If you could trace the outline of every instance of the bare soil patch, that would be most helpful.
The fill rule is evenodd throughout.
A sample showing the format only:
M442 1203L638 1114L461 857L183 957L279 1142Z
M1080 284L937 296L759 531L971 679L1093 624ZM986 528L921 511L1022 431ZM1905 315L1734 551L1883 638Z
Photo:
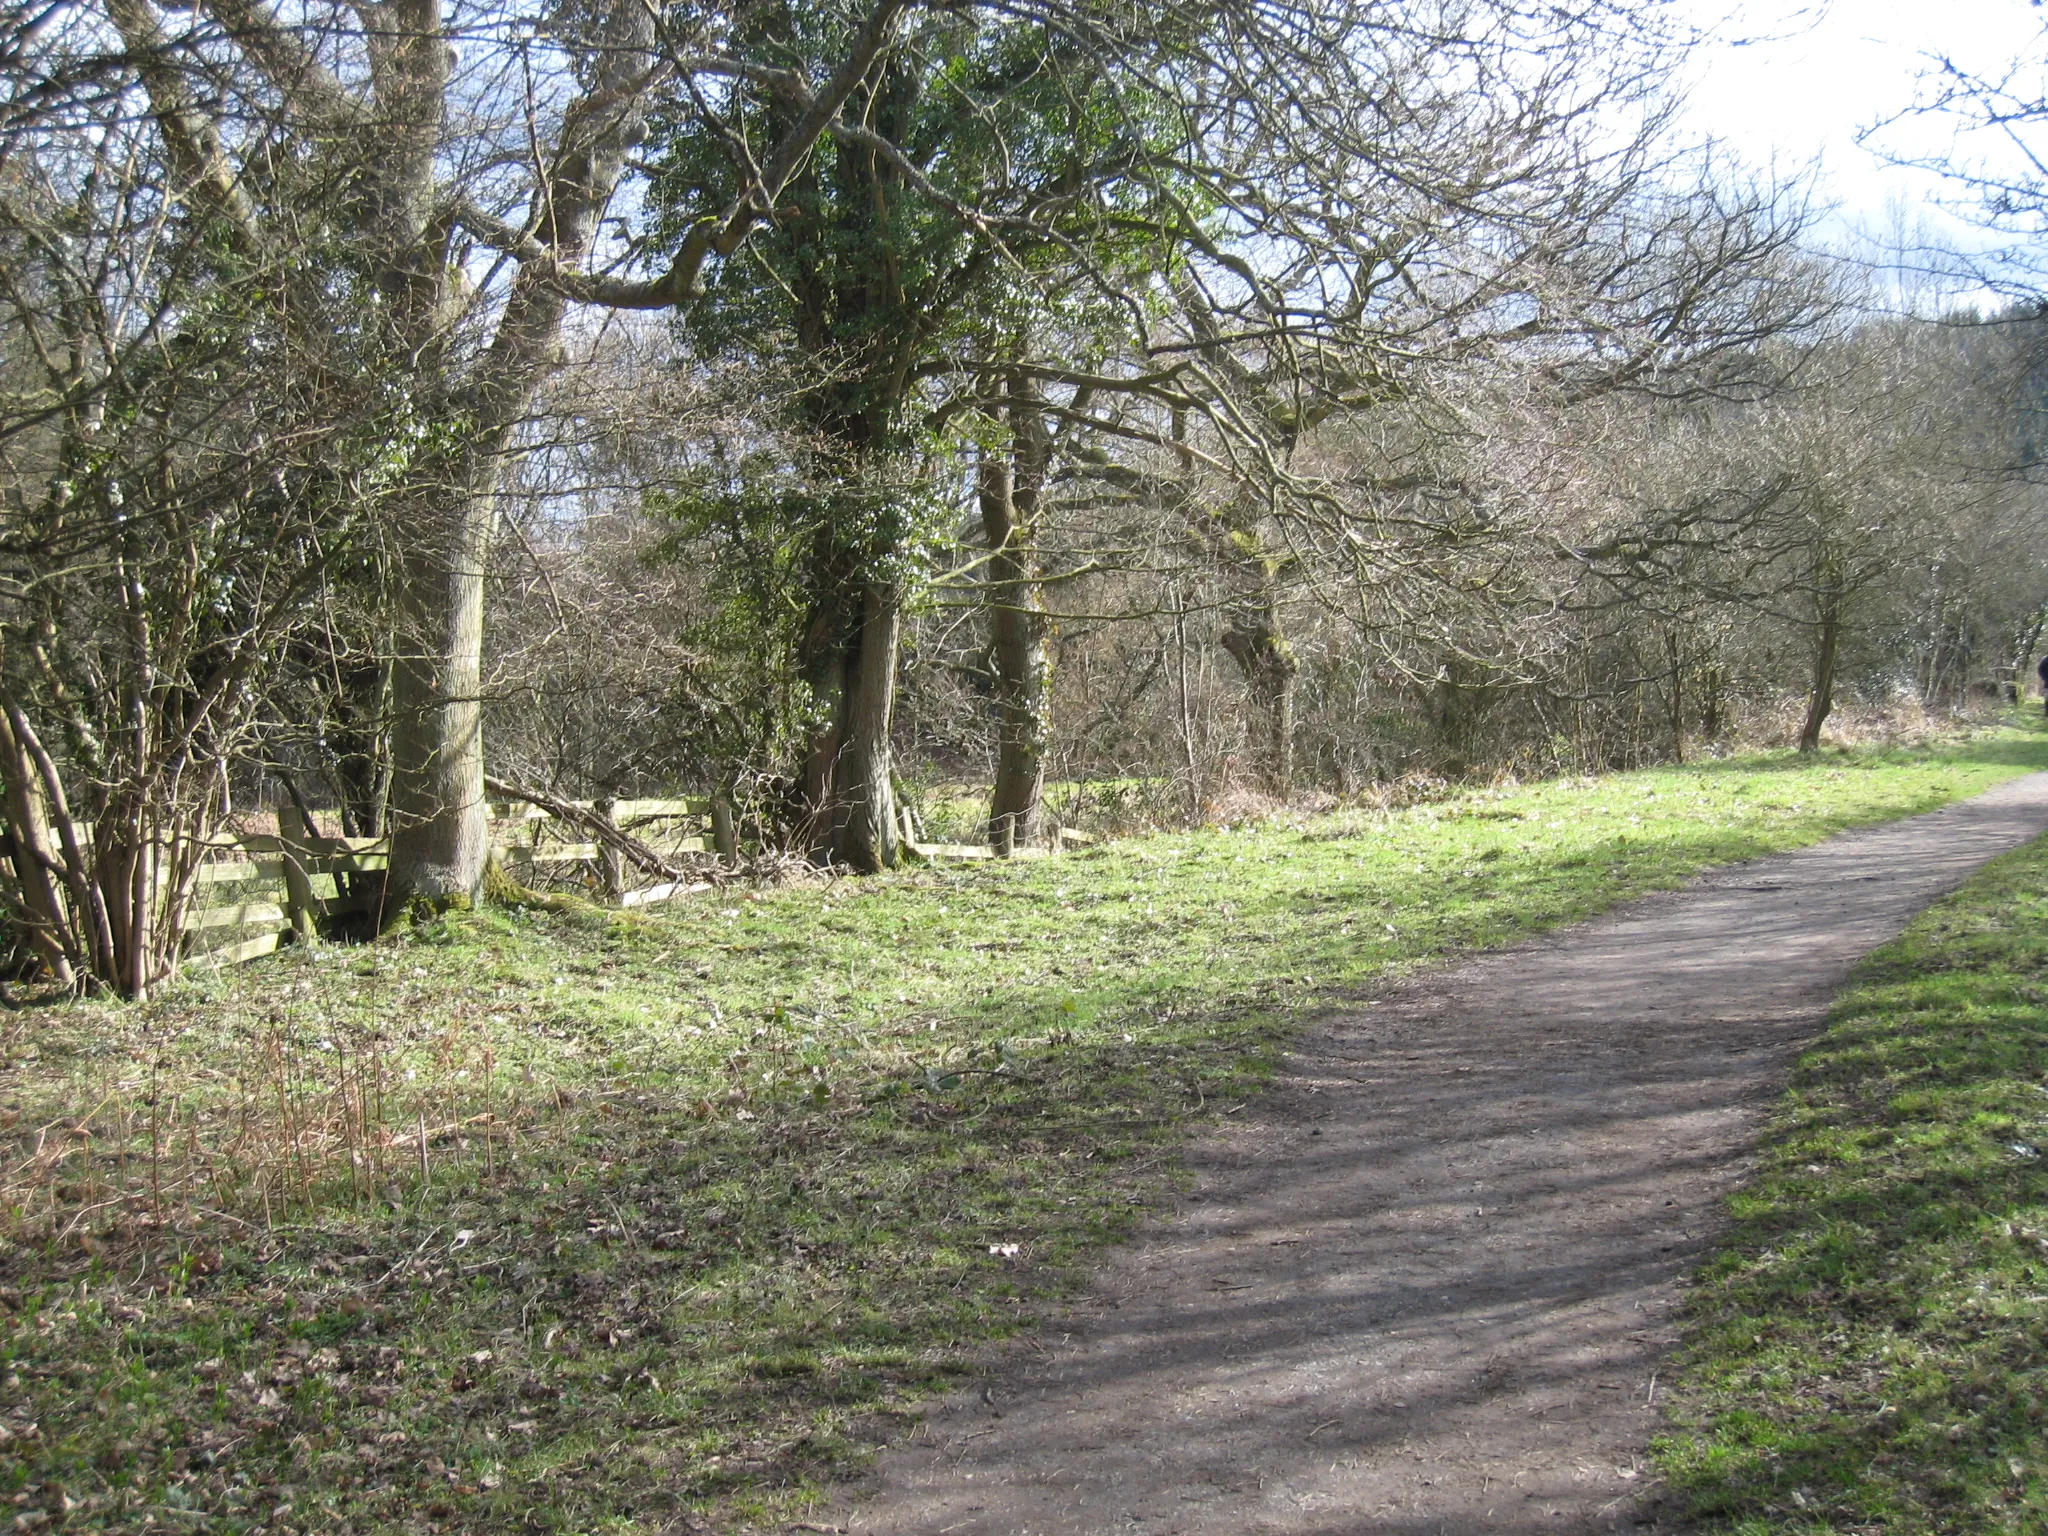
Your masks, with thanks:
M1317 1025L1271 1092L1193 1148L1194 1185L1176 1214L1112 1257L1071 1319L938 1408L832 1521L881 1536L1133 1532L1401 1536L1668 1529L1645 1455L1684 1277L1723 1229L1723 1197L1744 1178L1761 1115L1853 962L1987 860L2048 828L2048 774L2037 774L1936 812L1711 874L1577 928L1411 980Z

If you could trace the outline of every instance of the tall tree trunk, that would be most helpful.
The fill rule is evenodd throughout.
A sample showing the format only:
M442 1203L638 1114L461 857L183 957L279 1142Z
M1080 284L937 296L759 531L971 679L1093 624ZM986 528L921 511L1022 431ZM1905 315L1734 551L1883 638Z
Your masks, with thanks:
M837 640L827 643L813 639L807 648L810 654L803 669L816 719L806 747L801 786L802 802L807 814L806 842L812 858L820 862L830 862L836 837L837 789L847 710L847 685L852 646Z
M1721 735L1724 727L1723 710L1723 696L1725 685L1725 673L1718 662L1710 662L1700 673L1700 733L1708 741L1716 741Z
M836 860L866 874L893 867L900 857L890 737L901 617L900 597L892 586L872 582L864 593L858 650L846 695L844 736L839 758L836 798L840 809L833 849Z
M1670 684L1668 719L1673 760L1678 763L1685 762L1686 750L1684 703L1684 660L1681 642L1675 630L1665 635Z
M2016 633L2017 643L2009 653L2013 679L2012 698L2016 703L2026 695L2028 671L2035 663L2035 651L2044 629L2048 627L2048 608L2034 612ZM2044 700L2048 700L2048 683L2043 684Z
M585 91L568 104L529 209L530 240L549 254L519 266L484 354L452 378L448 353L462 319L437 168L450 62L439 4L419 6L391 41L380 88L395 121L386 212L393 231L379 285L392 295L398 338L441 392L438 405L462 444L420 478L422 524L410 530L397 575L400 634L391 680L390 859L383 918L390 923L415 897L438 903L475 899L490 856L481 721L483 585L497 516L496 491L536 392L557 365L568 299L557 277L579 264L632 147L643 139L646 72L653 58L654 23L651 9L619 0L593 10L600 38Z
M1220 643L1237 665L1246 683L1255 719L1254 746L1260 777L1271 792L1283 798L1292 792L1294 773L1294 688L1299 666L1281 619L1279 579L1286 561L1269 553L1259 532L1257 509L1239 503L1207 517L1203 531L1225 570L1230 589Z
M1258 747L1262 777L1271 791L1284 799L1292 790L1294 774L1294 698L1299 664L1280 626L1272 590L1268 583L1257 604L1236 610L1220 640L1245 678L1260 728Z
M486 487L432 509L430 526L415 529L399 579L400 632L392 676L392 777L388 818L391 843L384 918L393 921L413 899L439 904L471 902L481 887L490 851L481 729L481 658L485 571L496 517L495 498Z
M1040 500L1050 461L1050 443L1036 397L1027 382L1014 378L1010 381L1010 449L986 453L980 463L978 488L983 527L990 551L986 577L997 679L998 755L989 829L989 843L1003 855L1043 840L1042 795L1050 731L1050 666L1046 645L1047 625L1035 547Z
M871 873L896 865L901 855L893 781L891 730L901 612L899 593L884 583L868 583L859 588L861 606L857 621L849 623L843 613L821 612L813 625L805 668L817 713L804 761L803 784L808 845L814 858Z
M1202 804L1202 790L1188 667L1189 651L1186 622L1187 598L1184 592L1177 590L1173 594L1174 636L1176 655L1179 730L1187 779L1188 811L1191 820L1199 816Z
M1442 767L1452 775L1465 773L1474 746L1475 722L1478 710L1461 661L1454 656L1444 663L1429 693L1429 708L1437 742L1443 754Z
M1838 604L1825 600L1821 605L1817 626L1812 682L1808 711L1799 737L1798 750L1809 755L1819 750L1821 731L1832 709L1832 692L1835 678L1840 634L1840 616Z

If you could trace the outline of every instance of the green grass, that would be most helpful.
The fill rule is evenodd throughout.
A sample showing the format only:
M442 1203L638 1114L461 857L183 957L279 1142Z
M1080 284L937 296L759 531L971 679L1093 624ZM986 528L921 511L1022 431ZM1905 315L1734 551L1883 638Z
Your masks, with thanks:
M492 911L454 917L367 949L312 951L191 979L143 1007L75 1006L19 1016L0 1046L0 1129L17 1148L0 1270L0 1497L95 1530L190 1529L647 1532L785 1520L887 1438L982 1349L1056 1307L1091 1250L1120 1236L1174 1185L1178 1139L1189 1123L1245 1101L1303 1019L1396 968L1569 921L1712 864L1811 842L1844 827L1924 810L2048 762L2048 741L2029 726L1912 753L1761 758L1469 794L1410 809L1136 839L1056 860L713 896L644 914Z
M2037 1533L2048 1529L2048 1043L2048 840L2005 857L1863 964L1820 1041L1803 1058L1769 1135L1758 1181L1734 1201L1738 1229L1702 1277L1691 1314L1672 1431L1658 1447L1665 1474L1714 1528L1745 1533Z

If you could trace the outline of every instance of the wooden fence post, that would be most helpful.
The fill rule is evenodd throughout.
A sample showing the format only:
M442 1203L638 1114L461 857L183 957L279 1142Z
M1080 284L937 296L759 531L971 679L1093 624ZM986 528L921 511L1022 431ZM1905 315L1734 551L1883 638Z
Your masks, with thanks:
M317 910L307 866L316 832L295 804L279 807L277 815L286 897L286 912L298 943L312 945L318 942Z
M624 893L624 860L620 850L608 844L600 843L598 849L598 860L604 894L607 901L618 905ZM608 797L594 801L593 810L607 825L616 829L614 814L616 800Z
M714 851L721 862L728 864L736 863L738 857L737 838L732 806L723 794L716 794L711 798L710 809Z

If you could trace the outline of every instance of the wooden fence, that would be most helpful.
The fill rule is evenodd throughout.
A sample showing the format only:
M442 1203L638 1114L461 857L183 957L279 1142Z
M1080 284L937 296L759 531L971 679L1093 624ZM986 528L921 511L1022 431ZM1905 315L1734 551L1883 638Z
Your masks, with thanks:
M279 832L226 838L213 843L197 872L192 914L187 923L189 957L226 965L275 951L289 932L310 940L325 922L367 912L388 862L388 840L329 836L317 832L294 808L278 812ZM617 905L636 906L665 900L703 885L679 881L633 886L621 855L613 849L579 838L577 830L536 807L495 803L490 807L493 852L510 874L529 883L558 882L564 875ZM731 818L723 806L703 797L571 803L604 816L661 856L714 851L729 861L736 853Z
M197 873L187 930L188 958L230 965L276 951L289 933L307 942L328 922L367 912L388 862L388 840L324 836L289 806L278 813L279 832L222 839L211 845ZM618 850L583 838L581 830L543 809L515 803L491 805L492 849L509 874L529 885L568 879L620 907L641 907L707 888L708 882L666 881L637 885ZM661 857L710 851L729 864L738 852L732 813L724 801L703 797L569 802L578 810L596 812ZM932 862L991 859L997 852L986 845L923 842L914 819L904 814L905 843L914 855ZM1092 838L1063 828L1050 848L1016 850L1015 857L1041 857Z

